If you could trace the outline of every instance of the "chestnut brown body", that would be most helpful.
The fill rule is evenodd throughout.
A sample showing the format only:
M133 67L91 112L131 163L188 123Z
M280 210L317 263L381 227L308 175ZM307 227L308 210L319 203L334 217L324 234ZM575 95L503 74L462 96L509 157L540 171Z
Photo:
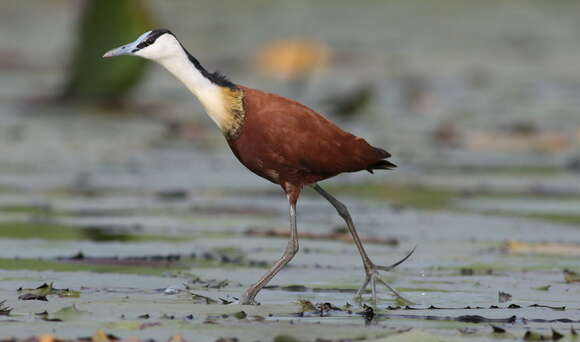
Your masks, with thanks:
M228 139L228 143L236 157L252 172L274 183L281 185L289 196L291 202L295 203L303 186L312 184L345 172L354 172L364 170L395 168L395 165L383 159L390 157L388 152L370 145L363 139L344 131L327 119L313 110L291 99L238 85L243 94L244 121L235 139Z

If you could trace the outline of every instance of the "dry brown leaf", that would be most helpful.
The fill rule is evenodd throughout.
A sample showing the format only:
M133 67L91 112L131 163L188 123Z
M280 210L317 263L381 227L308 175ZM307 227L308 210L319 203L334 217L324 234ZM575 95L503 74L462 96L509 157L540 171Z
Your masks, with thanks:
M186 342L182 336L178 335L170 337L168 341L166 342Z
M517 134L495 133L487 133L477 132L466 135L466 139L465 143L467 148L478 151L513 151L511 152L524 151L557 152L568 150L572 145L572 140L570 136L554 132L548 132L532 134Z
M55 337L54 335L50 335L46 334L47 335L41 335L38 337L38 341L41 342L53 342L55 341Z
M106 333L102 330L98 330L92 338L92 342L111 342Z
M576 244L552 243L530 243L511 240L507 240L502 246L503 253L512 254L538 254L561 255L580 255L580 245Z

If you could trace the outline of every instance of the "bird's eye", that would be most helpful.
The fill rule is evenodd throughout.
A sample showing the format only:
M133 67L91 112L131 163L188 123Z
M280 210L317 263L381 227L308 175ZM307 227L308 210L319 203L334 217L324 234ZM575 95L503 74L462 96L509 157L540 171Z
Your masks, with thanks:
M154 43L155 39L152 37L151 37L147 39L138 44L137 47L138 49L142 49Z

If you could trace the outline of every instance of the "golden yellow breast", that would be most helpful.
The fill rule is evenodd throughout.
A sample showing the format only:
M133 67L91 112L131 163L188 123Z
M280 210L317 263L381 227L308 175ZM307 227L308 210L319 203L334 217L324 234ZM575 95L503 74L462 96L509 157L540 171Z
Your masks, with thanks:
M237 138L241 132L245 118L245 113L243 105L243 100L244 94L241 88L233 88L223 87L221 88L225 109L228 114L226 119L224 120L222 130L225 137L229 140Z

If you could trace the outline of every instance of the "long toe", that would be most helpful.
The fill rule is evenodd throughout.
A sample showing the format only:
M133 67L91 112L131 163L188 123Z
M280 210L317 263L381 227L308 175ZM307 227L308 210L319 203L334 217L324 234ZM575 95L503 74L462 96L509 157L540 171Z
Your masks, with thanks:
M411 305L416 304L404 297L390 285L384 280L381 277L378 273L375 273L373 278L377 281L384 285L386 287L396 296L398 300L403 302L404 305ZM376 299L374 298L375 303L376 303Z
M366 289L370 283L373 305L377 305L377 292L376 287L377 283L381 284L387 288L395 297L405 305L411 305L416 304L403 296L381 277L377 268L376 268L370 272L365 276L365 280L361 286L358 290L355 296L356 300L361 300L364 293Z
M371 287L372 295L372 299L375 306L377 302L376 287L377 282L381 284L387 288L397 299L405 305L411 305L416 303L409 300L404 297L389 284L380 276L379 271L391 271L398 266L404 262L415 252L416 245L405 257L389 266L381 266L373 264L369 259L368 261L368 265L365 266L365 273L366 273L364 282L357 292L355 298L360 298L370 283Z
M372 294L373 304L376 308L377 304L376 287L376 282L378 275L379 274L374 273L371 277L371 288Z
M369 283L370 279L370 276L368 275L366 275L363 283L356 293L355 298L361 298Z
M404 262L412 256L412 255L415 251L417 247L418 246L414 246L413 248L405 257L398 261L388 266L385 266L375 265L376 268L383 271L391 271Z

